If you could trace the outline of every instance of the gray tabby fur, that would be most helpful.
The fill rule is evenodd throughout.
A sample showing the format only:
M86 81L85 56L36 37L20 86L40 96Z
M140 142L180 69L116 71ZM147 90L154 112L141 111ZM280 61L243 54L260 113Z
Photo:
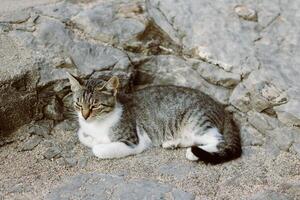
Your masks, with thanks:
M117 77L113 77L109 80L105 81L98 79L92 79L85 81L70 75L71 88L73 92L74 103L82 126L78 133L79 139L83 138L82 143L92 148L95 155L101 158L111 158L122 157L134 154L139 153L152 146L162 146L166 148L188 147L186 157L191 160L202 160L202 161L215 164L237 158L241 155L241 147L239 134L239 130L232 119L232 115L224 110L224 106L218 103L208 96L196 90L188 88L175 86L153 86L142 89L130 94L125 94L118 90L119 81ZM84 130L85 124L96 124ZM88 142L84 141L84 137L90 137ZM99 129L105 129L109 126L107 131L103 131ZM90 128L93 133L89 134ZM101 138L95 142L97 137Z

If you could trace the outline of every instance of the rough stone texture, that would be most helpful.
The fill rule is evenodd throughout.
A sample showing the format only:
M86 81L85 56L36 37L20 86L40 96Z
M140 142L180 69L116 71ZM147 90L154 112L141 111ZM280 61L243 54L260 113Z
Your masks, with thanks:
M0 33L0 42L1 46L0 51L0 121L0 135L5 132L9 132L26 123L30 122L35 117L36 111L37 97L36 86L38 75L35 68L30 60L30 51L26 49L14 42L12 38L6 35Z
M143 193L155 198L182 199L300 199L299 189L300 167L300 89L299 74L300 56L299 1L292 0L256 1L245 0L241 1L212 2L208 0L124 0L114 1L88 0L41 0L25 0L21 5L14 1L2 0L0 10L0 159L0 199L36 199L55 198L69 190L73 191L74 198L140 198ZM107 79L113 74L121 78L121 88L128 92L148 85L169 84L191 87L202 91L218 101L226 104L241 127L243 158L221 165L213 166L185 161L184 150L166 151L158 148L132 157L115 160L96 160L90 151L79 144L76 134L77 125L71 103L72 99L66 71L73 73L83 78L92 77ZM115 180L121 181L114 190L113 184ZM78 189L81 184L85 190ZM103 181L103 177L110 181ZM126 190L127 185L131 193Z
M97 200L104 199L121 199L128 200L151 199L164 199L170 197L173 199L191 200L194 199L193 195L183 191L171 187L167 185L145 180L129 181L124 180L122 176L111 175L95 174L88 174L86 175L81 175L74 177L66 183L50 192L50 194L45 198L50 200L61 199L93 199Z

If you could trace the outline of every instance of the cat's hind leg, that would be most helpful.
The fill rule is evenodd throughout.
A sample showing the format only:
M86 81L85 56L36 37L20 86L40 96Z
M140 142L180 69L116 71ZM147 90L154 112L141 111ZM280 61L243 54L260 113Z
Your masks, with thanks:
M223 137L223 135L221 135L217 128L210 128L210 129L205 132L205 133L199 136L195 136L195 144L201 149L202 149L207 152L211 153L218 152L218 144L222 142L224 142ZM190 146L187 150L186 154L186 158L190 160L198 160L198 158L192 153L191 148Z

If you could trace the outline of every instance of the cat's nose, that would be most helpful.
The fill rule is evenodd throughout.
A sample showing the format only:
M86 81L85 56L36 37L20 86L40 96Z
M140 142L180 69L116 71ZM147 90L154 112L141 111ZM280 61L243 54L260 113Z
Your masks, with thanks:
M90 109L83 109L81 112L84 119L87 120L90 115L91 111Z

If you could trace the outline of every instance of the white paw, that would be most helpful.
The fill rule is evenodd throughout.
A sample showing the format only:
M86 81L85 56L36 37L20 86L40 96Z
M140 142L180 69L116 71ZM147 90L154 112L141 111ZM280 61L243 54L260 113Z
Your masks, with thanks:
M107 146L106 144L99 144L94 146L93 145L92 150L93 154L97 157L103 159L107 159L112 158L112 152L110 152L110 150Z
M162 145L163 148L170 149L174 149L178 147L178 142L177 142L173 140L167 140L169 141L165 141Z
M191 148L187 148L186 154L186 158L189 160L193 161L197 161L199 158L194 155L191 150Z

